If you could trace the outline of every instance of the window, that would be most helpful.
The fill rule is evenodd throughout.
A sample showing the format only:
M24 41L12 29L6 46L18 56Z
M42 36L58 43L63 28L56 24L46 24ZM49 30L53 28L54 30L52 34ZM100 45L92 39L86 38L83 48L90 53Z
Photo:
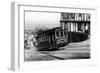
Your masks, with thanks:
M44 36L44 43L46 40L46 36Z
M40 41L41 43L42 39L40 36Z
M64 32L64 36L67 36L67 32L65 30Z
M46 40L49 41L49 36L48 37L47 35Z
M90 21L90 14L87 14L86 20L89 21Z
M59 31L56 32L57 37L59 37Z
M61 35L62 38L63 36L63 31L60 31Z
M41 42L43 42L43 38L41 36Z
M65 23L60 24L62 25L62 29L66 28L65 27Z
M40 38L38 38L38 43L40 43Z
M43 35L43 43L45 41L45 37Z
M45 41L48 41L48 36L46 34Z
M77 27L78 27L78 32L82 32L82 23L79 23Z

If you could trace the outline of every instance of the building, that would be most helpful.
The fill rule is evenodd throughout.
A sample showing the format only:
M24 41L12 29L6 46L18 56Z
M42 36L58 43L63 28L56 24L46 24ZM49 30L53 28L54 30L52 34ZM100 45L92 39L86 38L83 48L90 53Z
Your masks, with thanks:
M60 24L61 22L60 27L61 25L62 29L67 29L68 33L68 36L69 42L78 42L83 41L89 38L90 34L90 19L91 15L88 13L61 13L61 17Z

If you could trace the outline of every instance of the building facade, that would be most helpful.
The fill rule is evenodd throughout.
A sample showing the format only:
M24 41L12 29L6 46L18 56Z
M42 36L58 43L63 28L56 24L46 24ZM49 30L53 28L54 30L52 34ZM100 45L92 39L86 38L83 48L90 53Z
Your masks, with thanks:
M71 42L78 42L83 41L90 37L90 21L91 15L88 13L61 13L61 17L60 24L61 22L60 27L61 25L62 29L66 29L67 30L69 34L69 39L68 37L70 43Z

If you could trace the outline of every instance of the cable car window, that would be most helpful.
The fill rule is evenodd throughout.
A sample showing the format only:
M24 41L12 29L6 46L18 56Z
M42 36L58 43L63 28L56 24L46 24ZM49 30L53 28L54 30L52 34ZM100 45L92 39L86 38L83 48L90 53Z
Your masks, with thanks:
M44 41L46 41L46 36L44 36Z
M45 41L45 35L44 37L44 43Z
M50 36L48 34L48 41L50 41Z
M44 42L44 37L42 35L42 42Z
M43 43L45 40L45 36L43 36Z
M44 43L45 41L45 36L43 37L44 39Z
M59 31L56 32L57 37L59 37Z
M41 43L41 36L39 39Z
M41 41L42 43L43 39L41 36Z
M46 42L48 40L48 36L46 36Z
M59 31L61 32L61 37L63 37L63 31Z
M38 42L40 42L40 38L38 38Z
M47 42L48 40L48 35L47 37Z
M47 36L45 36L45 41L47 41Z
M41 42L40 37L39 38L39 42Z
M64 30L64 35L67 36L67 32L65 31Z
M48 40L48 35L47 37L47 42Z
M46 42L47 40L47 35L45 40Z

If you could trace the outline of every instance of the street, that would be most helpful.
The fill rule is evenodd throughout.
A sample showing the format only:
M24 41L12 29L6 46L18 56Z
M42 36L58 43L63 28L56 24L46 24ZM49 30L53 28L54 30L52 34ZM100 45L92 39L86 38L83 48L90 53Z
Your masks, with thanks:
M90 58L90 39L87 40L82 42L75 43L71 43L64 47L63 46L64 49L63 50L51 51L37 51L37 50L32 48L28 50L25 50L25 59L26 63L28 61L41 61L56 60L60 60L75 59L86 59Z

